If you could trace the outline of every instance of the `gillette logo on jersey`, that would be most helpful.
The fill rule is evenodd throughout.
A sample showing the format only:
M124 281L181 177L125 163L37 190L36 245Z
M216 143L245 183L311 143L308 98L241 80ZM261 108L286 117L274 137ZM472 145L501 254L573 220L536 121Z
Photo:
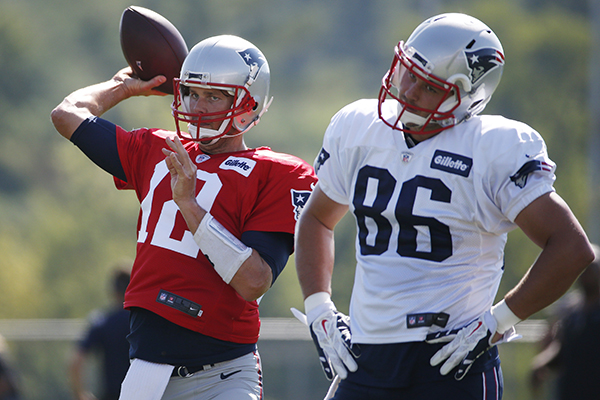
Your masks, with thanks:
M440 150L436 150L432 159L430 166L431 168L436 169L466 177L468 176L472 167L473 161L471 158L456 154Z
M256 161L248 158L236 157L230 156L220 165L220 169L229 170L233 170L237 172L246 177L248 177L256 165Z

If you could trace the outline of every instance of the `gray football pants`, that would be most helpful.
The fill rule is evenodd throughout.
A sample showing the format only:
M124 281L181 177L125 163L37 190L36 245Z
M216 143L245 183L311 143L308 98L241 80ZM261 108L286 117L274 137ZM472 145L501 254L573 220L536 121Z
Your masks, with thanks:
M204 370L195 373L187 377L171 377L173 366L169 365L151 363L137 359L133 361L122 385L120 400L259 400L263 400L262 369L258 352L253 352L233 360L215 364L214 366L206 366Z

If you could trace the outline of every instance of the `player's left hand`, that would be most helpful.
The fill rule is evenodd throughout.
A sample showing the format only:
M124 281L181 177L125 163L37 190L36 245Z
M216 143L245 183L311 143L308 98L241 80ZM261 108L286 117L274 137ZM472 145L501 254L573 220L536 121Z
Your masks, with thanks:
M489 311L457 332L452 333L453 337L438 335L434 338L427 340L428 343L438 343L451 340L448 344L443 347L431 358L430 363L432 366L436 366L445 361L440 370L441 375L446 375L458 365L458 368L455 374L455 380L461 380L466 375L476 359L493 346L520 338L521 336L516 334L514 327L511 327L503 334L496 332L498 323L493 315Z

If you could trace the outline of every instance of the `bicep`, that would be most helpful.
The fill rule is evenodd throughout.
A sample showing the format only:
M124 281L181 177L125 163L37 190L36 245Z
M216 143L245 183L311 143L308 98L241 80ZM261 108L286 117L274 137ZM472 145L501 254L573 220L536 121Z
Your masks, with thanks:
M593 251L584 231L578 221L562 198L554 192L549 192L539 197L522 210L518 215L515 221L525 234L542 250L523 278L505 297L508 305L515 314L524 319L543 309L555 301L566 292L579 275L594 258Z
M330 292L335 253L334 238L334 228L348 210L348 206L336 202L330 199L317 185L307 203L299 219L296 232L296 267L299 281L305 298L311 294L324 291Z
M79 108L72 103L69 98L65 98L62 103L52 110L51 115L51 119L56 130L65 138L70 139L74 133L82 123L84 121L92 115L88 110Z
M539 197L522 210L516 217L515 222L528 237L539 247L544 248L553 235L560 235L581 234L582 230L578 222L566 203L559 195L554 192L549 192Z
M317 184L310 197L305 208L302 213L300 220L312 219L322 225L329 230L333 230L337 224L343 217L350 208L346 205L335 202L324 193Z

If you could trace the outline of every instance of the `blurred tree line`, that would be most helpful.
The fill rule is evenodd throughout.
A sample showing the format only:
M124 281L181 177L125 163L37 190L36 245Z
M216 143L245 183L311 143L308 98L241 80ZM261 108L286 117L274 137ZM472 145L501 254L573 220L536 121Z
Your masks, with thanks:
M486 112L527 122L546 138L551 158L558 164L556 187L585 226L588 209L586 146L589 132L587 101L590 40L587 1L507 0L499 3L470 0L345 1L291 0L178 0L174 1L140 0L134 4L158 11L178 27L190 47L207 36L228 33L239 35L255 43L265 54L271 66L271 94L276 98L259 126L246 135L249 146L267 145L278 151L293 153L312 163L320 147L322 135L332 115L342 106L361 97L377 97L381 79L391 63L394 46L428 16L443 12L466 12L483 20L496 32L504 46L506 61L503 79ZM90 163L79 151L55 132L48 117L51 109L73 90L108 79L125 64L120 48L118 33L121 12L132 3L127 0L0 0L0 227L0 287L2 291L0 318L79 318L108 303L107 276L115 262L134 258L138 204L133 192L116 192L111 177ZM169 106L172 98L134 98L105 115L128 130L141 126L174 128ZM334 277L334 299L340 309L346 311L354 273L354 227L350 216L337 227L337 265ZM287 268L261 304L262 315L290 317L289 306L303 308L292 259ZM539 252L518 231L510 234L500 296L515 284Z

